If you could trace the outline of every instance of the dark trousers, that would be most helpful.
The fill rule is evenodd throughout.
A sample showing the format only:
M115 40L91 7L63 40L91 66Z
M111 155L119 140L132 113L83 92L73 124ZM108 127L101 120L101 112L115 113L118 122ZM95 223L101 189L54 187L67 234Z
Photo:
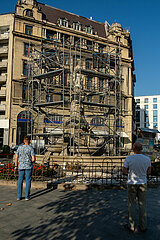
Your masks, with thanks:
M136 199L138 199L139 213L139 224L142 230L147 228L147 222L146 205L146 198L147 184L139 184L131 185L133 184L128 184L128 204L129 222L129 226L133 231L135 228L136 208Z

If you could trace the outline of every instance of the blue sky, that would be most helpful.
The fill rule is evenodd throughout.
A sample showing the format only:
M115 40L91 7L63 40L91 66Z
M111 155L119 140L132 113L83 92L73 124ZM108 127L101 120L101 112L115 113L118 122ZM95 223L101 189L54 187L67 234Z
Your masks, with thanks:
M160 17L159 19L160 11L160 1L158 0L100 0L83 0L79 1L73 0L41 0L42 3L65 10L88 18L92 16L94 20L102 22L106 20L111 24L116 20L117 22L121 24L123 28L129 28L133 44L133 50L135 65L135 72L137 79L135 86L135 96L144 95L156 95L160 94L160 86L159 82L160 76L159 72L160 70ZM7 1L2 1L0 5L0 13L4 13L14 11L16 0L9 0Z

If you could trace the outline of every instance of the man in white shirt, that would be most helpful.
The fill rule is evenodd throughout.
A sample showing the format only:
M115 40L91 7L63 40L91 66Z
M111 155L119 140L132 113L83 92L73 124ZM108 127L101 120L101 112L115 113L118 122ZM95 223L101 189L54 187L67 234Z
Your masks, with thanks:
M140 231L145 232L147 229L147 224L146 205L146 201L147 179L147 174L151 174L151 160L146 156L142 154L142 144L138 142L136 142L133 146L133 150L134 154L130 156L127 157L124 163L123 169L123 173L127 175L128 175L128 204L129 220L129 224L125 227L129 230L133 232L135 231L135 227L136 207L136 198L138 199L139 211L139 227Z

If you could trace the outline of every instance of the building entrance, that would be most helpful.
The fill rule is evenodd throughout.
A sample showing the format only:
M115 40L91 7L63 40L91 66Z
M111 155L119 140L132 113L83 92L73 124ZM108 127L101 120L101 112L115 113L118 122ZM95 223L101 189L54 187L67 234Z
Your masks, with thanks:
M25 136L31 133L31 128L32 114L28 111L23 111L19 113L17 117L17 145L21 144L22 142L23 144L23 140Z

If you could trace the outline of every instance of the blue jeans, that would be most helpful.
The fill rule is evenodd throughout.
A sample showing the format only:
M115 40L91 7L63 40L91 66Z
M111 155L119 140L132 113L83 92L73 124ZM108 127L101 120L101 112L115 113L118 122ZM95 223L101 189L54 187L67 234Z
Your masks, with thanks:
M17 198L20 199L22 198L22 192L23 186L24 174L25 176L26 185L25 192L25 199L29 198L31 185L31 181L32 169L19 169L18 183L17 186Z

